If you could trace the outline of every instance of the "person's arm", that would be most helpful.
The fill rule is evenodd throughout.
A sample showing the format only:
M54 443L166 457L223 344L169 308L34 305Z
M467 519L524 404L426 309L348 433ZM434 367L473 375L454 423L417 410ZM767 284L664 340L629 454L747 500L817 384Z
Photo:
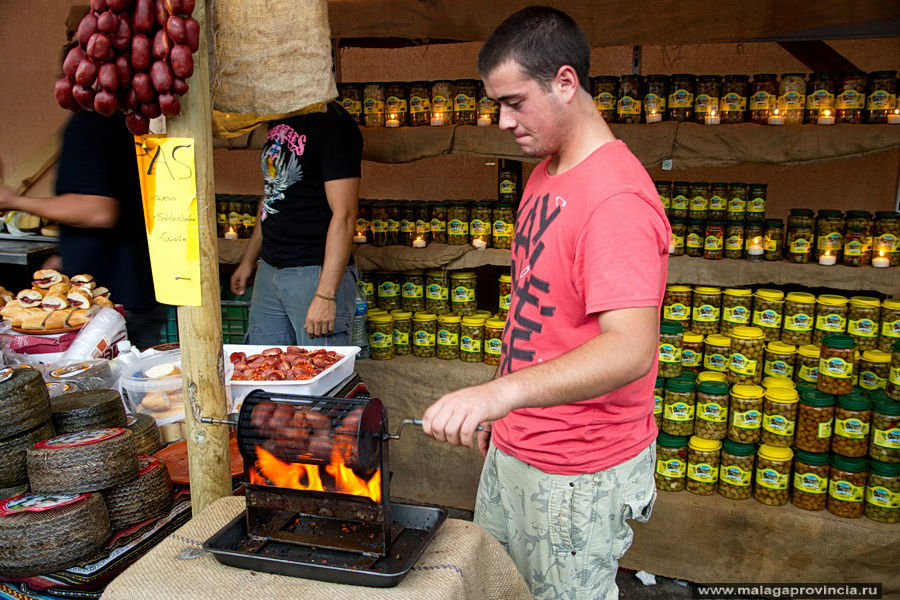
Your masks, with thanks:
M423 417L423 431L437 440L470 447L477 426L503 417L514 409L551 406L584 400L602 395L624 386L646 375L652 368L658 352L658 309L654 307L611 310L600 314L598 320L602 333L582 345L553 360L522 369L480 385L458 390L445 395L427 409Z
M326 234L325 255L319 280L316 291L306 315L305 327L309 335L313 337L327 335L333 332L337 310L336 293L349 259L356 219L360 178L353 177L325 181L326 198L333 214Z
M260 201L257 210L257 223L254 227L240 262L237 268L230 279L230 287L233 293L241 296L246 292L247 284L255 269L261 252L262 238L262 201Z
M119 215L119 203L114 197L71 193L45 198L34 198L17 195L4 186L0 186L0 211L13 210L26 212L64 224L76 227L91 228L113 228L117 224Z

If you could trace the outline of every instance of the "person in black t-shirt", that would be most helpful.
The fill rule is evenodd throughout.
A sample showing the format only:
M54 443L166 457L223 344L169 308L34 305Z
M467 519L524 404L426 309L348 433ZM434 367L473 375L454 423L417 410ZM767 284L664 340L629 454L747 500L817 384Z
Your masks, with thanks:
M242 296L255 269L256 273L250 312L248 343L254 344L288 345L297 344L348 345L359 273L349 256L357 213L358 192L361 173L362 135L350 115L336 102L330 102L321 111L292 117L272 123L261 154L264 195L259 207L259 218L241 262L231 279L231 290Z
M98 284L109 288L112 301L124 304L129 339L133 345L143 348L158 344L167 314L166 308L156 302L150 266L134 140L127 130L121 112L107 118L89 110L72 116L65 130L57 175L56 196L49 198L33 198L17 196L5 186L0 186L0 210L19 210L60 222L60 240L61 270L69 276L82 273L92 274Z

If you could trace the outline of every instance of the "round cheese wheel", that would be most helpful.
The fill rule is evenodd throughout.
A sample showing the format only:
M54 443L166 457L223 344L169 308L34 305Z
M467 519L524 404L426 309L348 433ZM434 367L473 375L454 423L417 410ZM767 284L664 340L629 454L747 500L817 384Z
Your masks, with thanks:
M165 463L158 458L143 456L139 458L139 475L132 481L104 490L103 493L110 519L111 529L120 529L166 513L172 507L172 483Z
M29 367L8 367L0 369L0 439L6 439L39 426L50 419L50 397L40 372Z
M126 414L121 397L117 391L110 389L95 390L70 392L51 399L51 406L53 425L58 434L74 433L90 429L115 427L119 428L127 426Z
M39 493L83 493L106 488L135 479L138 469L137 456L131 432L121 427L89 430L55 437L37 443L27 450L27 466L30 486L33 491Z
M0 440L0 487L10 487L28 483L28 477L26 465L26 455L27 449L37 442L54 436L55 432L50 421L48 421L38 427L5 440Z

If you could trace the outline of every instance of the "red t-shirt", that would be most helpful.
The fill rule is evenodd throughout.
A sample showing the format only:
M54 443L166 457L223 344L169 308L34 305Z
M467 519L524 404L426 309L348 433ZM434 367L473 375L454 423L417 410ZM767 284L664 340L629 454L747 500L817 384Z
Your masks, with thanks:
M547 174L549 159L539 164L529 179L517 217L512 252L512 298L504 334L500 371L502 375L560 356L599 335L598 313L624 308L661 307L666 281L670 228L652 179L623 142L617 140L603 145L575 167L555 177ZM591 399L549 407L518 409L493 424L492 440L499 449L551 474L578 474L598 472L631 459L651 443L657 433L653 414L656 371L655 366L646 376L612 392Z

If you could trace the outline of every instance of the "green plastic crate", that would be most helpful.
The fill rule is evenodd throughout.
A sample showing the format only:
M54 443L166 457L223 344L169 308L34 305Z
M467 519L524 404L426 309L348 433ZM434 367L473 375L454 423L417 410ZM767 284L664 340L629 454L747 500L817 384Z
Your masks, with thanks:
M223 300L221 303L223 344L240 344L244 343L249 317L250 301L234 300ZM162 333L162 343L179 342L177 318L177 312L175 307L169 307L168 318Z

